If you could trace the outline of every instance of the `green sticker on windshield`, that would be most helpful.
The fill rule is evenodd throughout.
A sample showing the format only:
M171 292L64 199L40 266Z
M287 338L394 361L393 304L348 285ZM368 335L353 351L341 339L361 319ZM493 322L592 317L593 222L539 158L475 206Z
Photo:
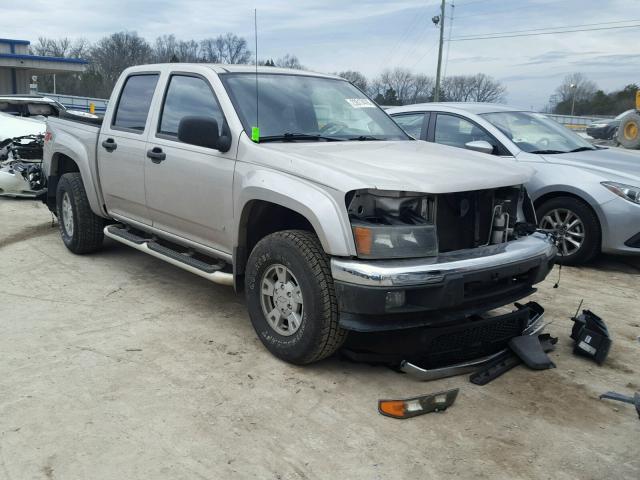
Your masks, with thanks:
M257 142L255 143L259 142L260 136L260 131L259 127L252 127L251 136L252 141Z

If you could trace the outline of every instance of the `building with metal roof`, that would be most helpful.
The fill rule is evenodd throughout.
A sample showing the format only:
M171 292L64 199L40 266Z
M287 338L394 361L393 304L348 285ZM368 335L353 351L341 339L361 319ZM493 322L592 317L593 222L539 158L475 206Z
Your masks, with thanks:
M29 86L33 84L32 77L37 75L77 72L83 72L88 62L83 59L30 55L29 50L30 42L26 40L6 39L0 38L0 94L24 94L36 89Z

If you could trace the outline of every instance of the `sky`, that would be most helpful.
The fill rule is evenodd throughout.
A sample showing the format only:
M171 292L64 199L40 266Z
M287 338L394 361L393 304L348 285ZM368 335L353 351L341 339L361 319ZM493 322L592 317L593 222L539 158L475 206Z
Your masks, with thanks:
M259 58L276 58L288 53L296 55L307 69L324 72L359 70L371 79L386 68L402 67L435 77L438 48L438 30L430 19L439 13L439 0L363 0L352 2L342 0L254 1L180 0L64 0L57 2L46 0L0 0L0 8L4 19L0 37L36 41L39 36L81 38L93 41L116 31L134 31L152 42L158 35L173 34L180 39L202 39L230 31L246 38L253 51L254 39L253 9L258 9ZM605 91L622 88L626 84L640 82L640 27L484 40L460 41L457 37L489 33L552 28L606 28L632 24L640 25L640 0L447 0L445 39L443 68L446 75L485 73L502 81L508 89L507 102L520 107L540 109L546 105L553 91L567 74L580 71Z

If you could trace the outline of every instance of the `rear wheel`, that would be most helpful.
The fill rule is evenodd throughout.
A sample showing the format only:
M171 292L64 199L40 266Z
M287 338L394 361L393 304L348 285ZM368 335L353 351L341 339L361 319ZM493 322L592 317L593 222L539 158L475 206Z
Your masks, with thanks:
M539 228L548 232L553 233L557 236L558 254L555 262L568 265L575 265L587 262L599 253L600 247L601 231L599 222L596 215L587 204L573 197L558 197L545 201L537 210L537 216L539 220Z
M89 203L80 173L75 172L62 175L58 183L56 194L57 213L62 240L67 248L76 254L89 253L97 250L102 246L103 238L104 219L94 214L91 209Z
M306 231L288 230L269 235L261 240L252 251L247 264L245 280L248 308L252 323L260 339L269 351L277 357L294 364L309 364L330 356L342 345L348 333L338 325L338 310L328 258L315 235Z

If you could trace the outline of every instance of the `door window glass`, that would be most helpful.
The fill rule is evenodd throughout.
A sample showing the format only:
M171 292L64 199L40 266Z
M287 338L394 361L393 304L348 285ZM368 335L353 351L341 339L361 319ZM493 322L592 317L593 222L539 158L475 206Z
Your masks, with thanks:
M158 74L146 74L142 75L132 75L126 81L122 90L116 111L114 116L113 125L115 127L144 131L150 107L158 78Z
M408 114L398 115L393 117L394 119L406 133L417 139L421 139L422 128L424 117L424 113L418 113L416 114Z
M217 122L220 135L224 120L222 112L208 83L203 79L198 77L179 75L173 75L170 80L162 111L159 132L166 135L177 136L180 120L186 116L197 116L214 118Z
M465 144L472 141L485 141L495 146L495 142L484 130L468 120L452 115L438 114L435 129L435 143L443 144L461 148L465 148Z

